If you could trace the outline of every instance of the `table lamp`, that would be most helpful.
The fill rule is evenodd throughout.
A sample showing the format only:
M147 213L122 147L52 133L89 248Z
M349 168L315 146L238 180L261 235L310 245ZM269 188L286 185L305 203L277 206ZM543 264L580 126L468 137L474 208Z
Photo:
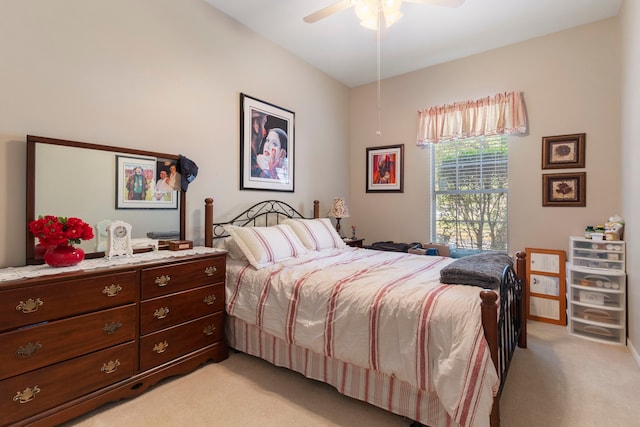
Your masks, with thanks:
M342 237L340 230L340 221L342 218L346 218L350 216L348 208L343 198L337 197L333 199L330 211L329 210L328 216L331 217L336 218L336 230L341 237Z

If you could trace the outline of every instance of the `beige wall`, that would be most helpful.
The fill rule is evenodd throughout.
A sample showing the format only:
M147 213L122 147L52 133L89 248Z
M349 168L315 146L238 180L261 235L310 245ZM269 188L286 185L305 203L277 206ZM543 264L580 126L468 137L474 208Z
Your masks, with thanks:
M106 2L28 0L20 1L0 0L0 26L5 37L0 37L0 144L0 165L4 177L0 197L0 267L24 264L24 194L25 134L30 134L187 155L201 167L197 180L188 188L187 237L202 243L203 198L216 198L215 217L223 218L236 209L265 198L280 197L309 214L312 199L320 199L325 209L333 196L345 195L353 214L343 226L355 225L366 240L427 241L429 233L429 151L414 147L417 109L514 90L523 91L529 115L530 135L510 138L510 249L533 247L567 249L568 235L581 234L585 225L596 223L619 211L627 221L629 283L639 276L634 245L640 232L630 219L638 217L639 203L630 183L638 181L637 173L638 98L640 6L625 0L622 16L622 111L620 107L620 46L615 18L386 80L382 86L382 136L377 137L375 84L350 90L226 17L200 0L113 0ZM241 91L296 112L296 193L239 192L239 96ZM541 136L587 132L587 208L541 208ZM365 147L405 143L405 192L401 194L365 194ZM640 294L630 286L629 317L631 341L639 343ZM73 191L73 183L65 183L63 191Z
M640 365L640 357L637 353L640 349L640 291L637 284L640 279L640 247L635 247L635 243L640 241L640 228L637 221L640 217L640 201L638 189L638 183L640 179L640 169L637 164L640 157L640 121L638 117L640 113L640 49L640 4L636 1L625 0L620 15L622 31L622 85L622 154L621 159L623 203L622 213L627 220L625 235L627 243L627 260L628 330L629 344L637 361Z
M640 238L640 228L634 220L640 217L640 200L638 192L640 148L637 136L640 132L640 79L640 3L625 0L619 17L550 35L383 81L382 86L382 137L376 136L376 85L366 85L351 90L351 212L350 222L358 224L359 234L370 242L379 240L420 241L427 240L430 232L429 213L429 151L415 147L416 111L421 108L490 95L504 91L523 91L528 113L530 131L528 136L510 137L510 224L509 245L511 251L532 247L568 250L568 235L582 235L585 225L598 223L618 212L626 221L628 308L628 326L629 346L640 365L640 294L635 283L640 276L640 249L635 247ZM541 203L541 136L586 132L587 208L542 208ZM365 147L405 143L405 192L401 194L365 194ZM549 173L568 172L572 170L550 170Z
M360 237L365 237L369 243L380 240L411 241L428 241L430 232L429 150L416 147L417 111L422 108L492 95L506 91L523 91L528 114L529 135L509 138L509 248L513 251L529 247L568 250L568 235L583 235L585 225L601 223L610 216L621 211L620 164L620 91L619 80L620 46L616 19L610 19L403 75L382 81L382 136L376 136L376 84L354 88L351 93L351 215L350 222L357 225ZM542 207L541 137L568 134L586 132L587 208ZM405 188L403 194L365 193L365 147L405 143ZM551 173L568 172L572 170L546 170Z
M189 186L187 201L187 238L203 243L203 202L206 197L215 197L215 216L222 219L231 212L259 200L279 197L311 216L313 199L319 199L326 210L337 189L348 189L349 89L228 18L202 0L121 0L99 1L0 0L0 62L0 151L0 167L3 176L0 193L0 267L23 265L24 261L25 215L24 166L26 162L24 137L29 134L186 155L200 167L197 179ZM295 193L276 193L239 190L239 95L241 91L295 112L296 164ZM73 181L60 184L60 193L75 191ZM64 167L74 167L71 160Z

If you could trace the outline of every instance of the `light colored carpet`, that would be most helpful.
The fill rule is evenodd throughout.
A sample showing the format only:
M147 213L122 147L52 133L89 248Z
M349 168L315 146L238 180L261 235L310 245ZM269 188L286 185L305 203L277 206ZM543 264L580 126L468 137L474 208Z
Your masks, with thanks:
M537 322L529 322L528 348L517 350L510 368L501 400L501 419L504 427L536 427L543 426L566 427L640 427L640 406L637 401L640 396L640 370L627 347L596 342L569 335L566 327Z
M327 427L331 426L408 427L410 421L361 402L342 396L331 387L244 354L232 352L228 360L218 364L208 364L188 375L163 382L137 398L108 405L66 424L65 427L96 427L120 425L140 427L193 426ZM501 427L634 427L640 425L640 370L626 347L596 343L568 335L565 327L529 321L529 348L516 350L501 401Z

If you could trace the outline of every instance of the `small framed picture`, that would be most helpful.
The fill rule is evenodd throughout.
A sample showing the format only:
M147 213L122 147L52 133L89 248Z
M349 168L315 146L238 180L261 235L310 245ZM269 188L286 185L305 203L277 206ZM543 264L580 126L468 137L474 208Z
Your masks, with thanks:
M547 174L542 174L543 180L542 184L543 200L543 206L586 207L586 171L579 173Z
M367 167L366 172L366 192L403 192L404 147L404 144L366 148L366 163Z
M542 137L542 169L582 168L585 168L585 147L586 133L575 134L556 136Z
M160 161L155 158L132 157L117 155L116 176L116 209L178 209L178 189L180 185L180 176L176 170L176 163L169 161Z

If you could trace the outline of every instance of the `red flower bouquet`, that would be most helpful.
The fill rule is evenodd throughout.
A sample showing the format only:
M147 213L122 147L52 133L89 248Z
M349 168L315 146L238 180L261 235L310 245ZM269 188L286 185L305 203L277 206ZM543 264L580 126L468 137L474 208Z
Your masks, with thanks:
M38 238L40 244L47 247L56 246L71 246L74 244L78 244L83 240L89 240L94 237L93 228L78 218L68 217L59 217L49 215L45 216L41 216L36 220L29 222L29 229L34 236Z

